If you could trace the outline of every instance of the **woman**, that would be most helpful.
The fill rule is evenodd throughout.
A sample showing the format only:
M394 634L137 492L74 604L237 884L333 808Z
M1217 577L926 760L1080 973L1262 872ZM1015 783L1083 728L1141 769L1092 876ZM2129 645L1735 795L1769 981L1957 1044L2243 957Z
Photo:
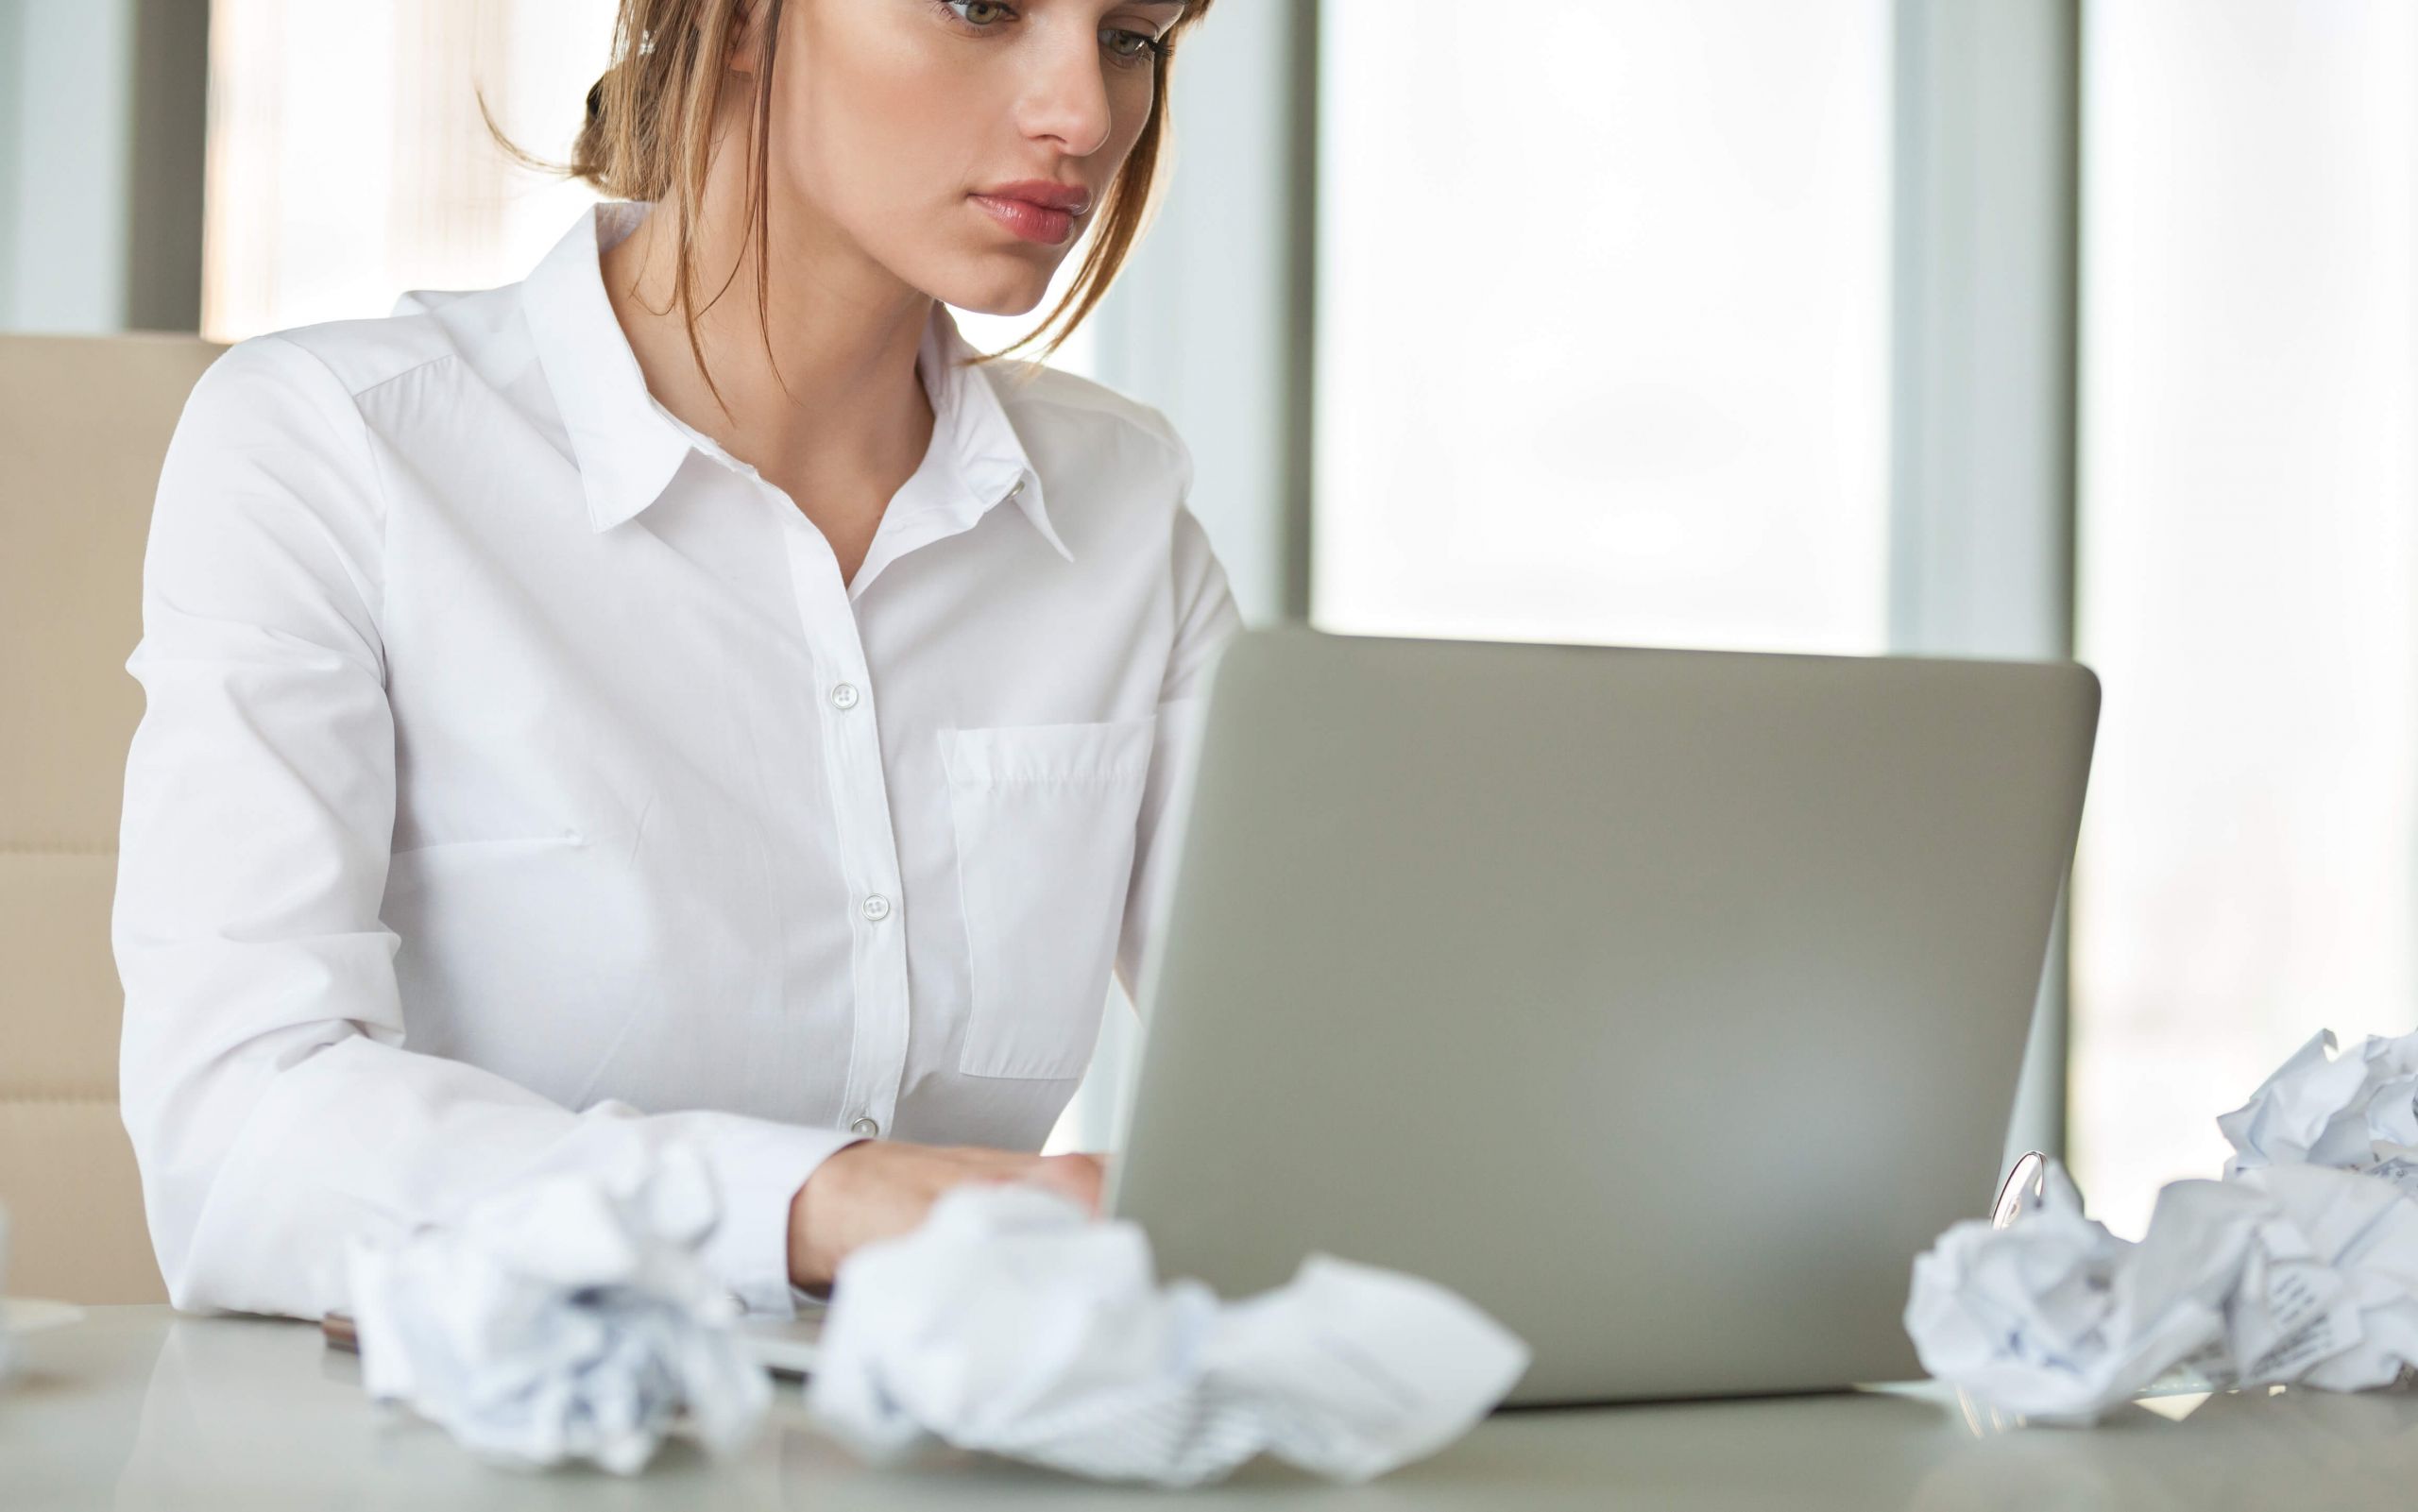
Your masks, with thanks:
M975 364L945 306L1028 312L1089 221L1101 225L1060 315L1090 309L1135 235L1160 153L1169 51L1208 0L623 0L618 59L598 86L573 166L606 195L519 284L406 297L392 316L293 329L232 347L195 389L166 457L145 560L144 637L128 662L148 701L128 757L113 940L127 994L122 1090L160 1261L176 1304L313 1316L341 1302L345 1238L396 1233L536 1171L598 1166L634 1142L695 1141L717 1174L724 1212L704 1258L750 1308L783 1313L862 1242L906 1230L953 1183L1033 1178L1097 1201L1098 1161L1033 1154L1085 1068L1112 968L1132 984L1173 837L1162 835L1216 653L1239 622L1224 576L1186 502L1190 454L1158 411L1036 363Z

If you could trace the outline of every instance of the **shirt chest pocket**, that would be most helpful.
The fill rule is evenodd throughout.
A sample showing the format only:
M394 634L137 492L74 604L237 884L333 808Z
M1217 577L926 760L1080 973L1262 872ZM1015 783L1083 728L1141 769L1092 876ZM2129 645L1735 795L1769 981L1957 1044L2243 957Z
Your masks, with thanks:
M1155 722L1145 717L1101 722L943 730L940 737L948 787L970 969L970 1005L959 1068L967 1075L1066 1079L1081 1075L1093 1048L1108 990L1133 856Z

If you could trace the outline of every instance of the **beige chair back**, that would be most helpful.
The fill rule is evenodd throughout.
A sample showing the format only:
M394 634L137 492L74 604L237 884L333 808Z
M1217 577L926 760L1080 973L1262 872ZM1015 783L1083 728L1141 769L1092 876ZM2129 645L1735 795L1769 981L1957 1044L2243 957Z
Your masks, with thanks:
M111 948L110 925L125 757L143 707L143 691L124 666L140 637L141 563L162 456L190 388L222 348L194 337L147 334L106 337L0 336L0 1199L10 1215L7 1292L86 1302L158 1301L166 1298L148 1240L132 1151L118 1113L117 1068L122 995Z

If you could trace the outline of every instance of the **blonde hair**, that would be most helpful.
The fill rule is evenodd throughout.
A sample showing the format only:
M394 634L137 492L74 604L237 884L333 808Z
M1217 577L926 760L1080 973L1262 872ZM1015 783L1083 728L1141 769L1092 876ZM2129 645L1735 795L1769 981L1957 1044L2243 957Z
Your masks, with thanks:
M586 181L608 198L656 202L673 209L676 237L674 293L699 369L720 403L699 338L698 316L726 291L739 264L701 306L695 240L732 38L751 2L761 7L762 45L751 115L748 231L756 246L758 317L769 348L768 150L775 67L785 0L620 0L611 64L587 93L587 117L567 164L539 161L512 144L487 116L488 128L506 152L525 165ZM1176 42L1207 12L1213 0L1194 0L1166 31L1152 64L1154 89L1149 115L1119 172L1098 202L1088 248L1067 291L1032 331L996 352L976 353L977 363L1006 356L1059 327L1036 356L1045 360L1098 305L1155 210L1161 156L1167 137L1168 68Z

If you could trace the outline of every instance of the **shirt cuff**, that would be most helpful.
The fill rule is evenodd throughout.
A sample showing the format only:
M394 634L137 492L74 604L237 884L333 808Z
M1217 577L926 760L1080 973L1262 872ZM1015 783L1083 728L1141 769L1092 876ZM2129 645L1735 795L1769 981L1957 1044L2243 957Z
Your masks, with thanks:
M790 1125L730 1114L713 1114L708 1125L695 1130L715 1178L721 1200L720 1218L699 1251L704 1266L750 1313L794 1317L796 1305L788 1269L790 1208L796 1192L826 1158L862 1137L845 1131Z

